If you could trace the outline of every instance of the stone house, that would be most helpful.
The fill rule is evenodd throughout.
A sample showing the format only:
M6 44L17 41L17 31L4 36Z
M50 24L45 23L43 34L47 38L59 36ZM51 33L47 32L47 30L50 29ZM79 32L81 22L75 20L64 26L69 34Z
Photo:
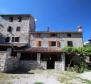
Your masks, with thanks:
M83 45L83 39L82 30L81 26L78 27L78 31L74 32L49 32L51 31L39 32L35 31L35 22L33 17L29 14L18 14L14 15L0 15L0 71L11 71L19 67L26 69L34 69L38 68L45 69L56 69L65 70L66 57L62 50L62 48L63 48L67 46L76 47L82 47Z

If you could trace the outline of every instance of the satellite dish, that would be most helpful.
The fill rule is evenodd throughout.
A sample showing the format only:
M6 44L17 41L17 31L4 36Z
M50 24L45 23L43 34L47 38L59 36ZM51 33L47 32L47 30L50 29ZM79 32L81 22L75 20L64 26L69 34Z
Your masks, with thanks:
M39 20L35 19L35 23L36 22Z

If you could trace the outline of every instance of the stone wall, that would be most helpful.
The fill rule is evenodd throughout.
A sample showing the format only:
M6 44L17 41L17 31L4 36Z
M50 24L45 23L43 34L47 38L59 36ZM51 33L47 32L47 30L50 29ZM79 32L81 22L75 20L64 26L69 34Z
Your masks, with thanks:
M7 72L9 72L17 69L19 65L19 61L18 57L8 57L6 60L6 62L5 67Z
M3 72L9 72L16 69L19 65L19 55L15 56L17 57L11 57L9 54L11 53L7 51L3 51L1 52L0 50L0 71Z
M33 60L29 61L23 61L25 60L21 61L20 62L19 67L23 69L31 70L32 69L46 69L46 66L47 62L41 62L41 64L40 64L36 61L31 61Z
M1 72L5 71L5 67L6 61L7 52L3 51L0 51L0 72Z
M19 67L23 69L31 70L32 69L47 69L47 61L41 61L41 63L39 65L37 61L26 61L22 60L24 61L20 61ZM62 62L56 61L55 60L55 64L53 65L55 65L55 69L59 70L57 69L59 69L63 71L64 69Z
M12 43L12 38L13 37L20 37L20 39L18 43L18 44L21 43L29 43L29 32L31 31L35 31L35 22L34 18L30 15L25 15L27 14L23 15L19 15L18 14L14 15L0 15L0 33L5 37L10 37L10 42L8 43ZM12 27L12 32L8 32L7 29L8 31L8 27ZM18 17L22 17L22 21L20 22L18 22ZM11 23L9 20L10 17L13 17L13 21ZM20 27L20 31L16 31L17 26L18 27ZM2 43L5 43L5 41L3 38ZM13 42L13 43L17 43L18 42Z

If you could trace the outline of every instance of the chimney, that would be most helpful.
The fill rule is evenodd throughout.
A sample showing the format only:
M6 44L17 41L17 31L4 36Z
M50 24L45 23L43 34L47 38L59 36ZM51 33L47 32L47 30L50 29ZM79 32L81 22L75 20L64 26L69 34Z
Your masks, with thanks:
M79 25L77 27L77 31L79 32L83 32L82 27L83 26Z

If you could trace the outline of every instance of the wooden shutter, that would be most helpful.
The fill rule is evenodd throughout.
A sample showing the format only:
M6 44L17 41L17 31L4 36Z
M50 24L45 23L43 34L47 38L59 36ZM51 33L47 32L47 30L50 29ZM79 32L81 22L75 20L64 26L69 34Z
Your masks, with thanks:
M38 41L35 42L36 47L38 47Z
M41 41L36 41L36 47L40 47L41 45Z
M41 41L38 41L38 46L41 47Z
M49 48L51 45L51 41L48 41Z
M57 47L60 47L60 41L57 41Z

